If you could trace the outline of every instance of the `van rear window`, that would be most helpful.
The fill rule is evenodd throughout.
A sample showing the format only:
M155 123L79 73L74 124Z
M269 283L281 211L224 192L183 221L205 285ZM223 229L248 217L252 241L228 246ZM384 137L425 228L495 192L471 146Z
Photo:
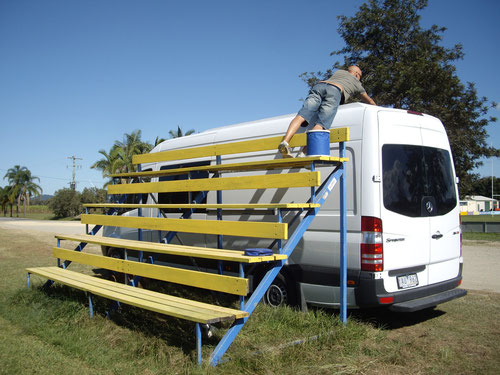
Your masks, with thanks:
M451 211L457 205L457 200L450 154L446 150L428 147L409 145L401 145L387 144L382 147L383 189L383 199L386 209L406 216L413 217L443 215Z

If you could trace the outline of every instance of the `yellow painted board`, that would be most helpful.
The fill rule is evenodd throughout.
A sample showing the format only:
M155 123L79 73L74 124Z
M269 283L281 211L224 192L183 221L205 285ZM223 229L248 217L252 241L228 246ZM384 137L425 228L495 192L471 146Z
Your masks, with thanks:
M277 159L238 163L216 164L192 167L179 168L175 169L167 169L155 171L134 172L111 174L110 177L153 177L184 174L194 171L223 172L230 172L247 171L298 168L310 167L312 162L322 162L315 165L318 167L331 165L336 163L349 161L349 158L344 158L325 156L310 156L312 157Z
M99 255L89 254L55 247L53 250L53 256L57 258L94 266L118 272L146 277L164 281L222 292L244 296L248 294L248 279L183 269L125 260Z
M105 280L56 267L42 267L38 268L28 268L26 271L91 293L142 308L172 316L202 323L214 323L223 320L238 318L248 316L247 312L207 304L167 295Z
M128 249L133 250L151 252L162 254L166 254L211 259L230 261L245 263L253 263L287 259L286 255L277 254L268 256L245 256L243 251L239 250L219 249L158 243L154 243L145 241L139 241L89 235L56 235L55 237L61 240L66 240L96 244L101 245Z
M133 156L133 163L136 164L152 162L189 159L250 152L277 149L279 143L283 140L283 136L262 138L254 140L234 142L198 147L182 149L137 155ZM330 130L330 142L349 141L349 128L338 128ZM296 134L292 139L290 143L291 147L306 146L306 133Z
M99 296L109 298L120 302L129 304L138 307L176 317L196 321L202 321L214 319L214 314L206 314L199 312L187 311L181 308L169 306L161 303L152 302L139 297L136 297L125 294L120 291L113 291L101 286L102 285L96 286L89 284L81 277L75 278L68 278L61 272L41 272L35 269L28 270L26 271L39 275L75 288L83 290Z
M255 222L243 221L229 221L207 220L183 219L154 218L123 216L88 214L81 214L81 224L92 224L110 226L156 230L181 232L229 235L247 237L252 237L280 239L288 239L288 227L286 223Z
M232 204L144 204L98 203L85 203L82 207L93 208L149 208L172 209L280 209L300 209L319 208L321 204L307 203L264 203L260 204L256 203L254 204L250 203Z
M306 187L319 186L321 182L320 177L320 172L306 172L249 176L214 178L169 181L142 183L108 185L108 194L134 194L145 193L168 192L210 191L221 190L263 189L274 188L283 188Z
M213 305L201 302L173 296L141 288L137 288L124 284L114 282L96 277L94 277L56 267L43 267L71 279L82 281L88 284L106 289L112 292L117 292L140 298L146 301L158 302L196 313L200 311L204 311L210 313L221 314L229 316L234 315L238 318L248 316L247 312L221 306Z

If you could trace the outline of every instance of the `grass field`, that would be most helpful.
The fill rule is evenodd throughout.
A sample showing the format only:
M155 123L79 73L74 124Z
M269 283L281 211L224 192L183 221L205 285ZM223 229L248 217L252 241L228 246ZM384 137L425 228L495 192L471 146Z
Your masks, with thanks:
M51 209L46 205L31 205L27 210L26 215L23 214L23 209L21 205L18 215L14 206L13 210L13 217L17 217L22 218L40 220L75 220L75 218L56 218L53 213ZM10 217L10 212L8 209L6 217Z
M461 216L462 222L500 222L500 215L467 215L465 216Z
M500 242L500 233L487 233L467 232L463 232L463 238L467 240L492 241ZM500 222L500 215L467 215L467 216L461 216L462 222Z
M204 374L465 374L500 374L500 323L497 317L500 306L500 294L481 292L471 292L464 298L441 305L436 309L409 315L396 314L385 311L368 311L351 313L347 327L340 324L334 311L313 310L305 313L288 308L274 309L260 305L224 358L230 360L212 369L205 362L201 368L194 363L195 354L193 324L125 306L109 320L104 316L108 301L96 299L97 316L90 320L87 299L83 293L69 288L56 286L45 290L40 287L44 281L33 276L33 289L27 290L24 268L30 266L55 265L50 256L54 240L50 234L0 230L0 270L2 286L0 297L0 374ZM205 339L203 348L204 358L208 358L216 342ZM221 335L224 329L220 328L216 335ZM302 344L291 345L299 340Z

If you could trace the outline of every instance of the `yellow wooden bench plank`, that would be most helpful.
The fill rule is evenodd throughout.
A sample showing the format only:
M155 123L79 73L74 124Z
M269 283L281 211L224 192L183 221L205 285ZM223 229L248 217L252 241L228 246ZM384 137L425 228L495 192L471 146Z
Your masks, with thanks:
M137 164L162 161L179 160L198 158L232 154L244 153L257 151L277 149L279 143L283 140L283 136L262 138L254 140L234 142L198 147L166 151L137 155L133 156L133 163ZM349 128L330 129L330 142L341 142L349 140ZM292 139L290 143L291 147L306 146L306 133L301 134L296 134Z
M319 208L321 204L309 203L268 203L254 204L250 203L232 204L143 204L109 203L85 203L82 207L93 208L148 208L171 209L300 209Z
M230 172L249 171L264 170L302 168L310 166L312 162L322 162L317 166L328 165L348 161L348 158L344 158L324 156L311 156L313 157L277 159L260 161L235 163L205 165L205 166L188 167L173 169L167 169L155 171L134 172L111 174L110 177L157 177L184 174L194 171L219 172Z
M148 242L89 235L67 235L61 234L54 236L61 240L65 240L96 244L101 245L132 250L150 252L173 255L195 257L199 258L212 259L245 263L253 263L288 259L285 254L275 254L268 256L245 256L243 251L238 250L218 249L199 247L178 245Z
M57 258L94 266L118 272L151 278L158 280L164 281L222 292L244 296L249 293L248 279L183 269L125 260L99 255L89 254L55 247L53 250L53 256Z
M320 172L301 172L297 173L275 174L252 176L228 177L169 181L142 183L108 185L108 194L134 194L145 193L168 192L206 191L225 190L259 189L278 188L310 187L320 185Z
M213 323L224 320L242 318L248 316L247 312L185 299L122 284L86 275L56 267L39 267L37 268L27 268L26 272L38 275L57 282L101 296L146 309L168 315L201 323Z
M81 224L90 224L121 227L180 232L228 235L247 237L256 237L263 238L284 239L288 239L288 227L286 223L255 222L243 221L229 221L207 220L155 218L123 216L88 214L81 214Z
M137 288L103 279L56 267L40 267L45 270L49 269L53 272L78 281L83 281L88 284L106 289L112 292L117 292L134 297L138 297L145 301L150 301L164 304L197 314L201 311L205 314L214 314L217 316L228 316L233 315L237 318L248 316L247 312L221 306L213 305L201 302L173 296L141 288ZM38 270L40 268L34 268Z

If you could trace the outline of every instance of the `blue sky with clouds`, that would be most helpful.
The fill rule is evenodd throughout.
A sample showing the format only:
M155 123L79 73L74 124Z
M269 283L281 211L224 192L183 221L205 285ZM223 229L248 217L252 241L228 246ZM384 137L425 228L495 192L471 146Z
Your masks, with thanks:
M352 16L364 1L295 0L215 1L105 0L70 1L62 0L1 0L0 8L0 177L16 164L28 167L40 180L45 194L49 194L68 185L72 175L70 155L81 158L77 172L78 190L92 186L102 187L101 173L89 168L99 158L98 149L109 150L114 141L136 129L142 130L144 140L152 142L157 136L168 138L168 131L180 125L184 130L202 131L210 128L296 112L308 88L298 76L303 72L325 70L335 62L329 52L342 48L343 42L337 34L337 15ZM466 59L457 63L457 72L463 82L475 82L479 95L500 103L500 79L497 71L500 3L495 0L443 0L431 2L422 14L422 26L434 24L447 27L442 43L447 47L462 42ZM489 141L500 149L499 123L488 126ZM485 176L491 175L491 159L478 172ZM495 176L500 176L500 159L493 162ZM499 108L492 108L490 116L500 116Z

